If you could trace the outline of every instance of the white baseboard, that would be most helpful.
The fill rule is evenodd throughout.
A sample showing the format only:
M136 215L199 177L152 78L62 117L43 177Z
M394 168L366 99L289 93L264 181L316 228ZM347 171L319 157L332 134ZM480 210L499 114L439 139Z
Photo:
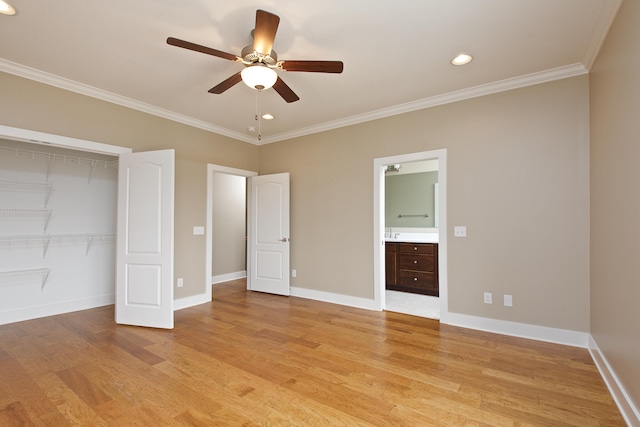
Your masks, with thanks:
M629 426L640 426L640 410L636 407L617 376L611 368L604 355L597 345L593 337L589 334L588 348L593 360L618 407L623 417Z
M240 271L221 275L213 276L212 276L211 280L211 284L215 284L225 282L242 278L245 278L247 275L246 270L244 271Z
M177 299L174 300L174 311L183 309L202 304L212 302L212 297L210 292L205 292L205 293L183 298ZM211 285L221 283L246 277L246 270L237 272L221 275L211 277Z
M302 288L290 287L290 295L292 296L315 300L341 305L370 310L378 310L374 300L370 299L326 292Z
M174 300L174 311L183 309L202 304L207 303L212 301L211 295L205 293L187 297Z
M115 295L111 294L78 300L67 301L63 302L45 305L22 308L14 310L0 312L0 325L61 314L115 304Z
M577 347L586 348L587 346L588 333L526 324L494 319L473 316L449 312L447 316L446 324L472 329L529 339Z
M448 312L446 324L500 334L572 346L586 348L588 333L539 326L479 317ZM375 300L301 288L292 287L290 290L291 296L299 297L369 310L378 310Z

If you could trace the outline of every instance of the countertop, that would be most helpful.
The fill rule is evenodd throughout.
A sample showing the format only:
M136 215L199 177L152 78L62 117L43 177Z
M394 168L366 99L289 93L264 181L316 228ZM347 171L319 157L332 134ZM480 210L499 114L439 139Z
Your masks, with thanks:
M392 237L385 237L385 242L410 243L439 243L439 237L438 233L392 233Z

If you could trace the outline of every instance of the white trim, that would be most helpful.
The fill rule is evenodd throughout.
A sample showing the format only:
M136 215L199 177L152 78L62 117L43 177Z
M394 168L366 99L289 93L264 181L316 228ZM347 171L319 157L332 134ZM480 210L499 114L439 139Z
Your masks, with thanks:
M60 302L52 304L22 308L9 311L0 312L0 325L62 314L115 304L115 294L105 295L83 299Z
M197 128L212 132L235 139L254 144L257 142L255 139L243 134L177 113L139 101L71 80L0 58L0 71L4 72L66 90L146 113Z
M385 285L384 280L385 276L384 249L384 205L385 191L384 166L390 164L401 163L434 159L438 159L439 163L438 179L439 185L439 216L440 226L438 230L439 235L438 254L439 291L440 305L440 321L446 324L448 320L448 294L447 219L447 149L442 149L434 150L374 159L373 177L374 181L373 199L374 219L374 228L373 232L374 240L373 252L374 258L374 301L376 310L383 310L385 306Z
M177 299L174 299L173 304L173 312L183 309L202 304L211 302L211 292L205 293Z
M242 271L225 274L211 277L211 283L213 284L217 284L225 282L239 279L248 277L247 276L247 274L246 270Z
M290 287L290 296L298 297L308 299L330 303L352 307L375 311L379 311L376 303L374 300L346 295L327 292L295 287Z
M303 136L361 123L427 108L514 89L585 74L589 70L579 63L477 86L410 102L304 128L278 134L264 138L259 143L253 137L145 103L35 69L0 58L0 71L15 75L136 110L249 143L261 145ZM598 44L595 34L591 44ZM597 50L587 55L596 55ZM597 30L596 35L602 32Z
M446 324L451 325L505 335L577 347L586 348L588 333L534 325L501 320L449 312Z
M640 410L636 407L619 379L598 346L593 336L589 334L588 345L588 349L596 366L626 422L630 426L640 426Z
M207 164L207 178L206 189L207 193L206 206L206 219L205 236L206 240L205 259L205 293L208 297L208 301L212 301L212 268L213 246L213 187L212 182L214 173L221 173L239 176L247 178L258 175L257 172L213 164Z
M304 128L278 134L268 137L263 137L259 145L271 143L303 136L370 121L455 102L543 83L586 74L587 70L583 65L579 63L553 69L477 86L406 103L357 115Z
M2 125L0 125L0 137L8 139L40 144L48 145L65 148L110 155L118 155L132 152L132 148L123 147L57 135Z
M584 57L582 62L587 70L591 70L592 66L595 61L602 46L622 4L622 0L609 0L602 3L601 9L597 21Z

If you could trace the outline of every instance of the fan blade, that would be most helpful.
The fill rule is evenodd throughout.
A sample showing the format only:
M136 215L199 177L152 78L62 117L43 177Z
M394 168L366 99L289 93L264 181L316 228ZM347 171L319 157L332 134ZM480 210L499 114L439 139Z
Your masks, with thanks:
M241 72L239 72L222 82L217 85L207 92L215 94L220 94L224 92L241 81L242 81Z
M316 72L327 73L342 73L344 66L342 61L317 61L295 60L284 60L282 63L282 69L286 71Z
M278 77L273 87L278 93L287 103L291 103L296 101L300 99L283 80Z
M211 48L203 46L197 44L182 40L171 37L167 38L167 43L171 45L207 54L221 58L226 59L233 61L237 61L237 56Z
M270 55L272 50L273 45L280 19L278 16L262 10L256 10L256 21L254 33L254 50L259 53L266 55Z

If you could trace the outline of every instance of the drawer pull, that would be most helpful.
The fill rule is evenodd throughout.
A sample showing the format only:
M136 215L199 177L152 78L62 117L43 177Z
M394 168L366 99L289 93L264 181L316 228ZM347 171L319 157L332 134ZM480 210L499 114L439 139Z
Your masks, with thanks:
M416 277L414 277L414 281L417 281L419 279Z
M418 261L416 260L414 260L414 264L417 264Z
M417 251L418 248L414 246L414 251Z

